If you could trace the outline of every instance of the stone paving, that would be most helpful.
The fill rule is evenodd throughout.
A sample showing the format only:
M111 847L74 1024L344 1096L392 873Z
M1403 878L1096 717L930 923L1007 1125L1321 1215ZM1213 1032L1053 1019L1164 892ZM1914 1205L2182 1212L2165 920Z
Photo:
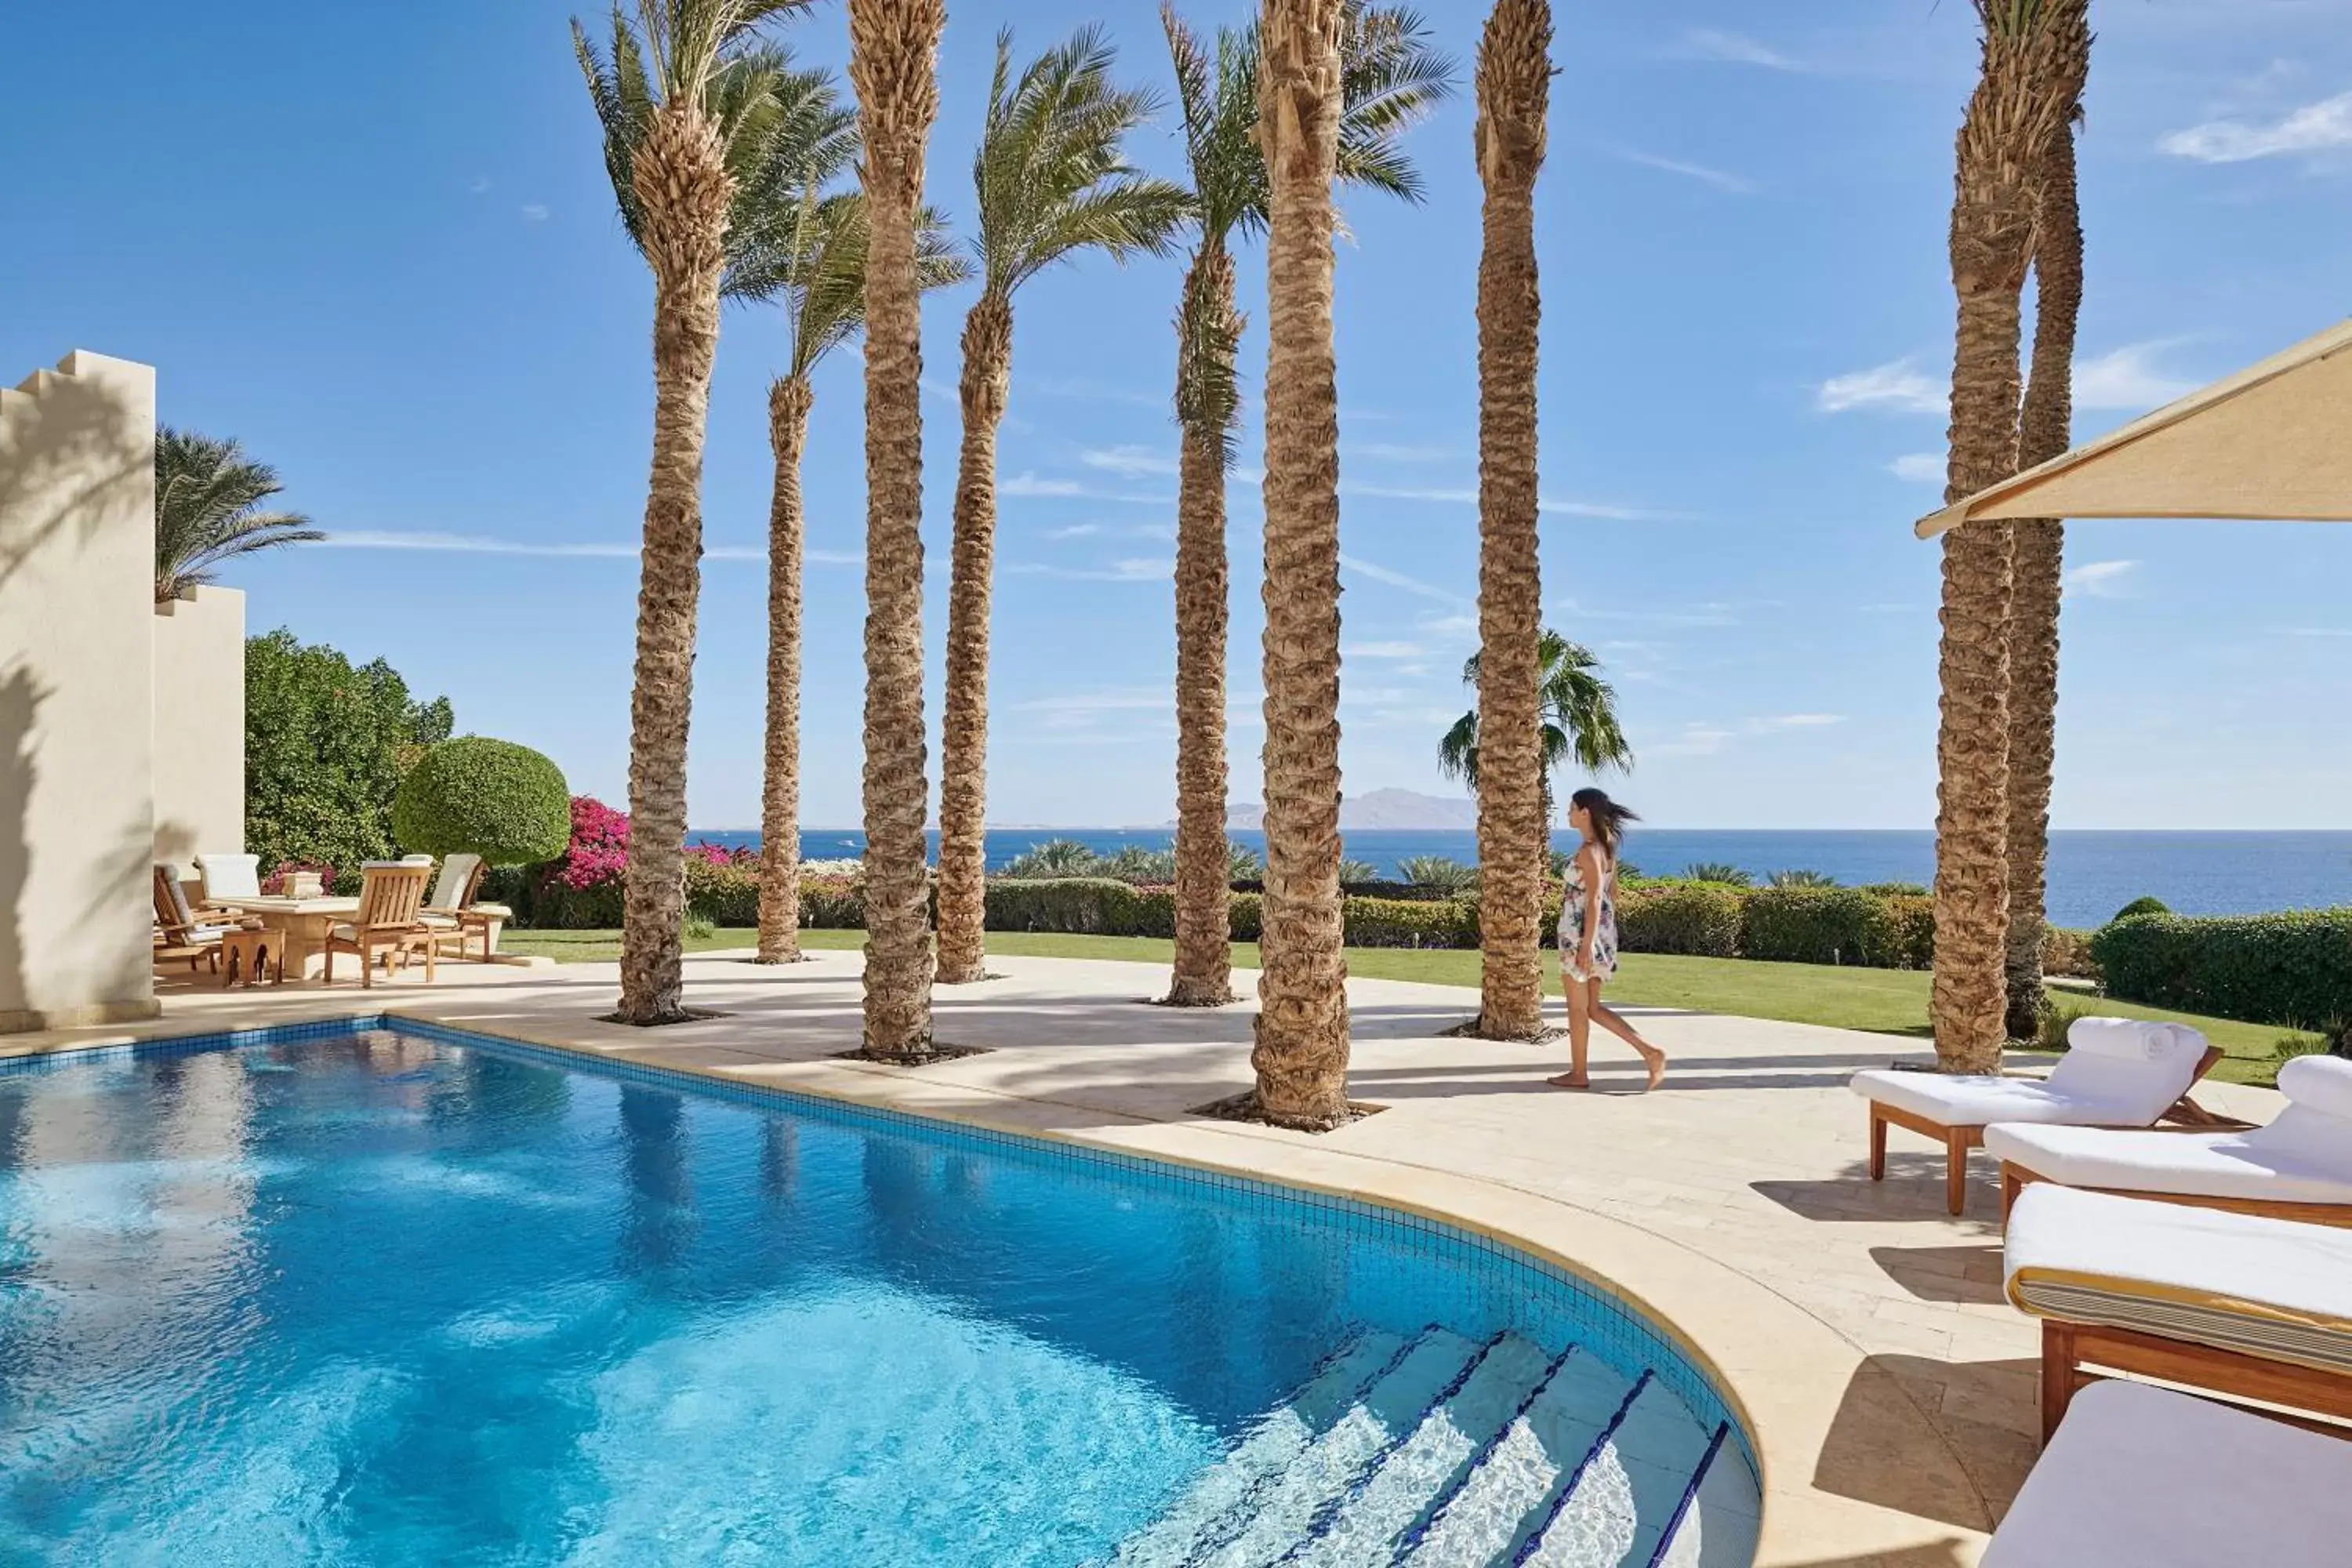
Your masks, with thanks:
M0 1037L0 1055L139 1034L178 1033L381 1008L543 1042L1291 1181L1444 1215L1593 1272L1662 1319L1717 1372L1755 1433L1768 1488L1761 1563L1807 1568L1881 1563L1928 1568L1971 1563L2036 1456L2036 1331L2002 1300L1997 1184L1981 1155L1965 1218L1944 1213L1941 1149L1896 1132L1885 1184L1866 1180L1864 1111L1843 1083L1855 1068L1927 1057L1926 1043L1811 1026L1647 1009L1626 1009L1674 1061L1664 1089L1643 1096L1639 1063L1606 1036L1595 1040L1594 1092L1563 1093L1541 1081L1565 1066L1565 1049L1440 1037L1475 1005L1465 988L1353 980L1353 1094L1388 1110L1320 1139L1199 1118L1190 1111L1248 1087L1249 1005L1192 1012L1142 1005L1166 980L1160 966L1020 957L992 958L1001 978L936 993L939 1038L987 1051L909 1070L836 1059L859 1037L858 956L825 952L781 970L720 953L688 960L689 1001L726 1016L649 1032L596 1021L617 993L616 965L443 965L440 981L225 991L175 981L162 1022L137 1029ZM2265 1121L2280 1103L2273 1092L2217 1085L2200 1095L2215 1108Z

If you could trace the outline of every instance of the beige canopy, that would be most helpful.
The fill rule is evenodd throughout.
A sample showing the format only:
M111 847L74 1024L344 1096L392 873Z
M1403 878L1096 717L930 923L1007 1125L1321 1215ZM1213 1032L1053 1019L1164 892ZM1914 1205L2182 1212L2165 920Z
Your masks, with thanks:
M2352 320L1919 521L1916 531L1923 540L1970 521L2011 519L2173 518L2352 521Z

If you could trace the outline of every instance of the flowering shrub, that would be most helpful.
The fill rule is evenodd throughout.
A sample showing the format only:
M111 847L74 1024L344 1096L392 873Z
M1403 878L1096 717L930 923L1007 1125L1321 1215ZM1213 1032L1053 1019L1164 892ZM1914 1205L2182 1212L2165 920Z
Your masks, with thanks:
M333 889L337 884L336 871L332 866L319 862L289 860L282 863L260 880L261 892L267 896L280 896L286 893L291 879L299 873L313 873L319 878L318 886L322 889Z
M571 800L572 837L563 857L549 865L543 879L550 885L583 892L622 879L625 872L629 829L628 814L606 805L591 796L578 795Z

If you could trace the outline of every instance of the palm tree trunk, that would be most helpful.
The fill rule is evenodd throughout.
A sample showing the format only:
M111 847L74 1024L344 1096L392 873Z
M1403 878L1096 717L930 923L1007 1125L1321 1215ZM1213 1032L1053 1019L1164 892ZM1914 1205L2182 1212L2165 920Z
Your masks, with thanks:
M1542 1035L1541 918L1546 874L1545 770L1540 734L1540 618L1537 386L1540 300L1532 195L1545 150L1551 27L1549 0L1497 0L1478 53L1475 146L1486 195L1478 297L1480 404L1480 634L1478 815L1482 998L1476 1033L1490 1038L1533 1039Z
M799 727L804 522L800 468L814 394L806 376L778 378L771 386L770 408L774 480L771 512L768 689L757 961L765 964L799 961Z
M719 323L719 293L728 210L732 192L717 129L694 101L680 100L658 108L633 160L633 184L644 210L644 247L656 279L654 351L656 401L652 468L645 521L633 695L629 791L631 834L625 878L619 1018L640 1026L676 1022L688 1016L681 997L687 760L701 551L700 490L709 387Z
M971 309L963 332L961 398L963 429L954 509L943 731L939 883L939 983L965 984L984 979L985 824L989 654L993 544L996 519L995 467L999 431L1008 397L1013 321L1009 299L987 290Z
M1174 961L1169 1005L1213 1005L1232 1002L1226 709L1229 587L1225 493L1229 435L1234 416L1234 364L1243 322L1234 306L1235 268L1221 238L1205 238L1185 279L1178 321L1179 358L1176 405L1181 429L1175 580L1176 625L1177 803Z
M2057 519L2015 522L2010 646L2011 691L2008 816L2010 879L2006 973L2007 1032L2011 1038L2034 1038L2043 1008L2042 945L2045 927L2049 806L2053 784L2063 576L2063 526ZM2084 239L2077 200L2075 148L2070 130L2055 135L2041 170L2034 263L2038 309L2031 373L2021 423L2020 467L2031 467L2057 456L2071 445L2071 373L2082 294Z
M2012 593L2012 531L2008 523L1981 523L1953 530L1944 539L1935 963L1930 1007L1939 1063L1948 1072L1997 1070L2006 1037L2006 958L2008 917L2009 621ZM1958 501L2017 471L2021 294L2034 226L2033 173L2059 121L2048 105L2050 28L2037 22L2022 35L1990 29L1985 38L1983 72L1958 138L1950 252L1958 307L1947 500Z
M866 924L864 1049L870 1057L919 1061L930 1054L932 965L924 824L928 801L923 702L921 489L920 300L916 261L916 225L922 192L927 139L938 109L936 52L944 20L944 0L850 0L851 79L858 98L864 148L860 176L868 199L869 237L866 275L868 533L864 791Z
M1349 1025L1339 878L1339 675L1338 430L1333 319L1334 173L1341 101L1342 0L1264 0L1259 132L1269 174L1268 309L1270 359L1265 381L1264 642L1266 877L1264 907L1262 1000L1253 1058L1260 1114L1277 1125L1318 1131L1346 1121Z

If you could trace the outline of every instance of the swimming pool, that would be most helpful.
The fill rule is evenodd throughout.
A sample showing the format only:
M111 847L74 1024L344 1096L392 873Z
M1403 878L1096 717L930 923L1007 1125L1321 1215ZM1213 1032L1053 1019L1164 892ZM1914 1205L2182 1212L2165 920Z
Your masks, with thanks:
M1097 1564L1165 1568L1272 1564L1747 1564L1754 1548L1758 1489L1746 1441L1706 1378L1638 1316L1585 1282L1448 1226L1258 1183L571 1057L405 1022L359 1020L0 1067L0 1563L294 1564Z

